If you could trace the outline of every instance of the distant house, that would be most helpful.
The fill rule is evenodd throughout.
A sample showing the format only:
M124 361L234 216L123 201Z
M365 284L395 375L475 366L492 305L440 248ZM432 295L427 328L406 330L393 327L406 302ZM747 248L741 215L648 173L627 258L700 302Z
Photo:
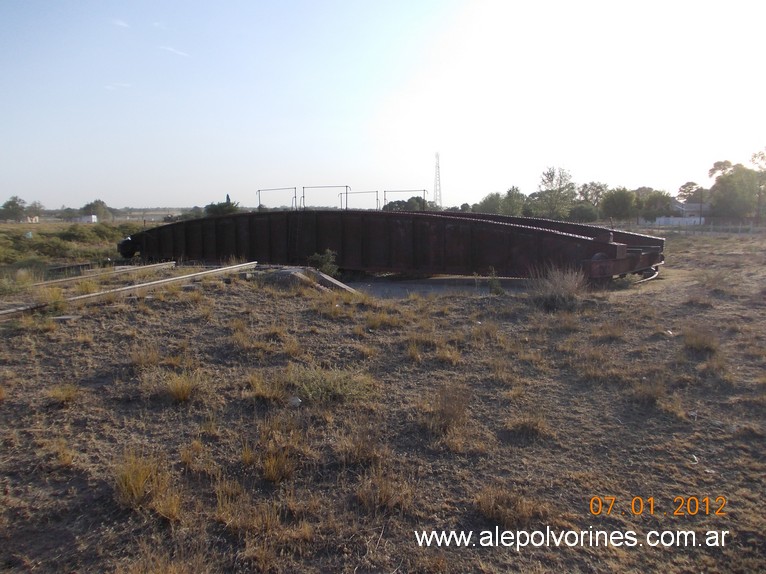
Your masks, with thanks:
M96 215L83 215L85 216L81 216L76 220L80 223L98 223L98 216Z
M693 217L698 218L701 216L709 215L710 209L710 202L705 202L701 203L697 202L681 202L674 198L673 197L671 207L675 215L679 217Z

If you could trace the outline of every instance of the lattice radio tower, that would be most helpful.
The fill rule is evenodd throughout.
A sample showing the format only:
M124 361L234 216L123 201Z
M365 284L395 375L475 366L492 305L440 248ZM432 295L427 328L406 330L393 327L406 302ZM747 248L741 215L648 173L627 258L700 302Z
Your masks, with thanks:
M435 170L434 193L434 201L436 205L440 208L442 207L442 198L440 178L439 152L435 153Z

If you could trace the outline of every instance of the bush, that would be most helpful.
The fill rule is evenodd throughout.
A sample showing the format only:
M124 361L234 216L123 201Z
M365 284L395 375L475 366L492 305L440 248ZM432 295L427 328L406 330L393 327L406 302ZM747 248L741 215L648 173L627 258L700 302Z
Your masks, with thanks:
M315 253L308 258L308 264L321 272L331 277L337 276L339 269L335 262L337 253L327 248L323 254Z
M586 290L587 282L585 275L580 270L569 268L556 267L551 265L543 270L532 274L530 295L533 302L545 311L574 310L577 306L581 294Z

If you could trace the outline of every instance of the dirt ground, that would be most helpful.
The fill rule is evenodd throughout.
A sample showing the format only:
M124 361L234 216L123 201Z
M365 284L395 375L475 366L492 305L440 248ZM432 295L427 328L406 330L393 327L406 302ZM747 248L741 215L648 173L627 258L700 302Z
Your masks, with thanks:
M607 290L582 292L570 308L544 312L535 302L534 292L522 288L491 296L486 289L391 298L323 292L261 276L254 280L216 278L135 298L76 308L58 306L57 313L79 317L66 321L39 314L0 324L0 568L15 572L654 572L766 572L766 521L763 510L766 487L766 237L734 236L671 236L666 247L667 263L659 279L638 285L624 281ZM473 532L469 545L420 546L416 532ZM536 530L527 546L515 545Z

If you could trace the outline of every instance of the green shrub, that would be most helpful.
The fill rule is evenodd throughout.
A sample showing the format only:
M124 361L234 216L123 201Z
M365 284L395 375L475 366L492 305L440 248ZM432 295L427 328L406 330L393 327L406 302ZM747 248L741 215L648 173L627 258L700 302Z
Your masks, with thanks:
M338 273L339 269L335 262L337 253L327 248L323 254L316 253L308 258L309 265L315 268L321 272L331 277L335 277Z

